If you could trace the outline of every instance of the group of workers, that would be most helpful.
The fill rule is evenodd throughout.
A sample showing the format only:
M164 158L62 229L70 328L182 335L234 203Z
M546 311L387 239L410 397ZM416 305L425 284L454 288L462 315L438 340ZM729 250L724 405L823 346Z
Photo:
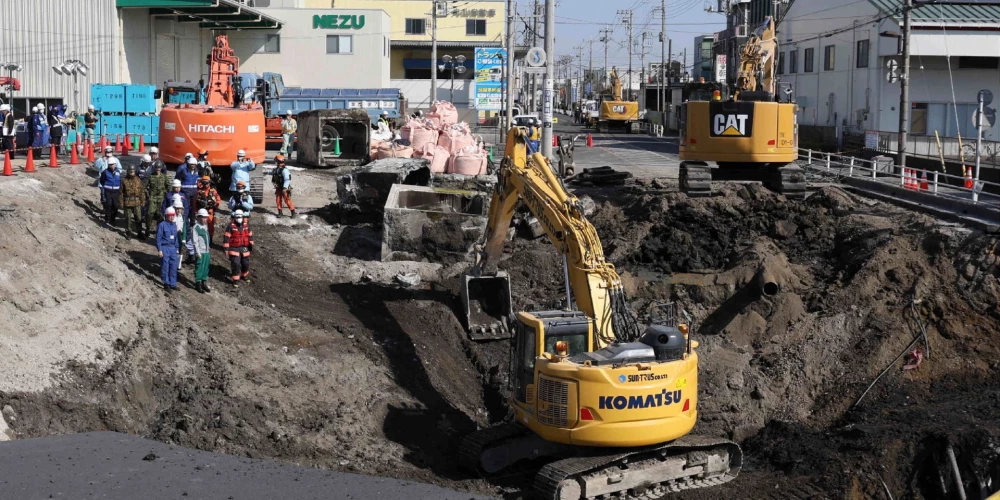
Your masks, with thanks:
M161 278L167 290L177 290L177 275L183 264L182 257L186 249L187 263L194 263L195 289L204 294L210 291L207 284L210 259L209 250L214 239L216 212L223 203L216 186L221 179L207 159L208 151L199 151L198 155L188 154L172 179L155 146L142 157L138 167L129 164L123 177L120 161L114 154L114 148L109 145L95 162L105 223L114 228L120 210L124 209L126 221L126 238L136 237L144 241L151 232L155 232L157 252L161 260ZM228 205L231 217L224 235L222 248L231 264L231 283L235 287L248 282L253 241L253 233L249 226L250 213L255 206L250 190L250 173L258 167L241 149L230 167L232 175ZM275 161L276 166L271 178L274 185L279 217L283 216L283 206L287 205L293 217L297 214L291 199L291 174L285 163L284 155L279 154Z
M32 149L34 157L41 158L42 148L54 145L62 152L66 148L62 138L69 134L64 134L64 124L67 120L65 115L66 105L52 105L47 108L44 104L39 103L31 109L30 115L25 119L27 144L21 149ZM4 151L13 159L16 153L16 122L13 110L9 104L1 104L0 109L0 150L0 157Z

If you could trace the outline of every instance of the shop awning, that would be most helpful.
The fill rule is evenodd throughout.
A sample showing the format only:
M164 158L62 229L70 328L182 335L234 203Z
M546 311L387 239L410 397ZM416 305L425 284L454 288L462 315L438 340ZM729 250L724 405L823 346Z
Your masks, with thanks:
M149 8L151 15L164 16L175 16L178 23L198 23L200 28L213 29L239 30L248 29L277 29L282 26L282 22L275 18L264 14L260 11L242 4L236 0L115 0L118 8Z

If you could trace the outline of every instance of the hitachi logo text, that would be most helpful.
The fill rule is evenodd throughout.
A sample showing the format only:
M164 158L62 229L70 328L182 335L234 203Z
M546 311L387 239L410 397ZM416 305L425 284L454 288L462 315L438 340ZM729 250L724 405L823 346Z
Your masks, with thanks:
M235 133L235 126L231 125L230 126L218 125L208 125L190 124L188 127L189 132L207 132L223 134L224 133L231 134Z

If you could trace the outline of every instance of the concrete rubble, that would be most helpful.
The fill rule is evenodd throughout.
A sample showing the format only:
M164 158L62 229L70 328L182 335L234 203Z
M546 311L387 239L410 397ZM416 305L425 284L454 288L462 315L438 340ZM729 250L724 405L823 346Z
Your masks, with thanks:
M356 168L337 179L337 192L341 206L366 212L381 213L394 184L425 186L429 183L431 173L429 168L430 162L424 159L398 158L389 158L374 161L365 166Z
M475 244L485 233L489 203L489 195L482 192L397 184L392 187L385 205L384 214L382 246L382 261L409 260L437 262L449 264L466 260L471 256Z

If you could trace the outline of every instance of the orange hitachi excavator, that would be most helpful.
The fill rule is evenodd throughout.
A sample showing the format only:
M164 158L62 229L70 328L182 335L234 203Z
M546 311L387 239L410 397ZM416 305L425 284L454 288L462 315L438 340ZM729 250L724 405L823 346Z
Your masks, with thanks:
M249 99L244 102L242 87L239 83L239 59L229 45L227 35L215 36L215 44L207 60L209 72L205 104L169 104L164 106L160 114L159 138L161 159L168 164L181 164L186 154L205 150L209 152L208 160L214 165L227 166L235 159L239 150L245 150L247 157L258 163L264 161L265 135L265 119L262 106Z

